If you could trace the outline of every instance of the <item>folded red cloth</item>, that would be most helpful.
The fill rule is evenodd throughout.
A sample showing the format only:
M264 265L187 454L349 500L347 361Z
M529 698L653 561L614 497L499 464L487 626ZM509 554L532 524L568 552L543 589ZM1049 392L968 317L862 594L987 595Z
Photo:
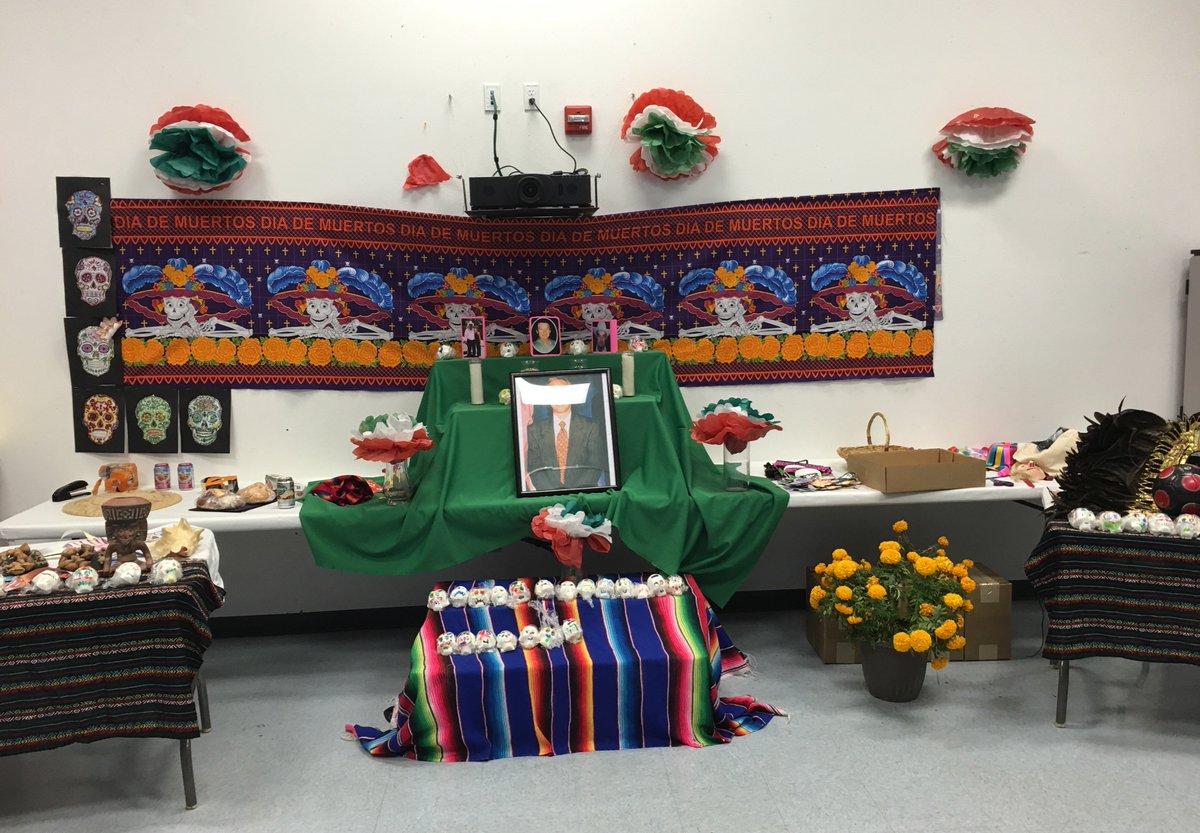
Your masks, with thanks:
M347 506L369 501L380 488L377 484L356 475L341 475L322 482L311 488L310 493L322 499L340 506Z

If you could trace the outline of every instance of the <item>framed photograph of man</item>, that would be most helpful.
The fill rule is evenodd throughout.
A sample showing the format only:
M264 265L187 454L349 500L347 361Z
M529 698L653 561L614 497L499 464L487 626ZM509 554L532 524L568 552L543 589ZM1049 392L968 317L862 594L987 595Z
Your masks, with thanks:
M535 316L530 319L529 329L530 349L531 356L556 356L561 354L561 328L559 319L554 316Z
M592 331L592 353L613 353L618 352L617 321L613 319L596 320L591 323Z
M611 384L608 368L559 371L538 371L511 374L511 382L517 491L519 497L602 491L621 487Z
M485 337L486 329L486 319L481 316L463 317L461 324L461 354L464 359L483 359L487 357L487 349Z

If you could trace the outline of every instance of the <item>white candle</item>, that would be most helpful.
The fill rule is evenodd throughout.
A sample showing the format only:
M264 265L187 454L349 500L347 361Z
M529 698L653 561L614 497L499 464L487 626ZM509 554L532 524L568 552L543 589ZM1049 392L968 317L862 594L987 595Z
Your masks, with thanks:
M477 359L469 360L470 391L471 399L471 403L475 405L479 405L483 404L483 386L481 361Z
M622 367L622 391L624 396L636 396L635 379L634 353L627 351L621 355Z

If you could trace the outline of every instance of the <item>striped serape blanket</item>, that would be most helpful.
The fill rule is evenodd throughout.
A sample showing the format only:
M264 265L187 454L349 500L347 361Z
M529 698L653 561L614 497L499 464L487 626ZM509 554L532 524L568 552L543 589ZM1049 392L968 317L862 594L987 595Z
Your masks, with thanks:
M698 747L722 744L763 727L781 711L746 697L718 697L722 672L746 667L746 657L723 634L716 616L694 580L686 575L688 591L677 597L554 602L559 620L578 619L584 639L547 650L540 648L445 657L436 652L437 637L443 632L520 630L523 626L540 624L535 610L528 606L508 607L448 608L439 613L430 611L413 645L408 683L398 700L390 731L355 725L346 727L372 755L445 762L482 761L498 758L684 745ZM435 586L445 590L456 585L490 587L501 581L443 582Z
M1043 655L1047 658L1071 660L1093 656L1116 656L1135 660L1200 664L1200 541L1147 535L1080 532L1063 522L1051 522L1024 566L1026 573L1047 611L1048 629Z
M200 734L191 686L212 638L208 615L223 604L223 592L214 586L204 565L192 563L184 565L184 578L172 585L139 585L78 595L69 591L45 595L0 597L0 756L116 737L195 738Z

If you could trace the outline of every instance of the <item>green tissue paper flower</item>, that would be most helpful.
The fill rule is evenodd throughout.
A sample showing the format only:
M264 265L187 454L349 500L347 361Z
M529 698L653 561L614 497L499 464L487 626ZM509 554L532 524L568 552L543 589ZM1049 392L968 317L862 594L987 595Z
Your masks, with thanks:
M1024 145L997 149L981 149L954 143L948 143L948 148L952 154L956 169L970 176L992 177L1015 169L1020 161Z
M231 181L247 164L245 157L233 149L219 144L205 128L166 128L155 135L151 140L150 149L166 151L151 159L152 166L164 174L175 178L192 180L213 185L217 185Z
M671 176L687 173L697 165L702 163L705 147L696 134L686 133L678 129L673 121L655 112L650 112L647 117L647 124L632 131L641 138L641 144L649 149L660 175Z

